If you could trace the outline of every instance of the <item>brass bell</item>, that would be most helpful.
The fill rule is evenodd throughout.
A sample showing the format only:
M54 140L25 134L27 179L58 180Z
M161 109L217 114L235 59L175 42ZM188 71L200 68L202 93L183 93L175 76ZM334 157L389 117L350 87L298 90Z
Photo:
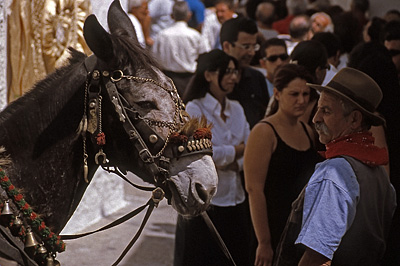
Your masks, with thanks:
M27 230L25 242L25 248L35 247L40 244L36 239L30 227L27 227Z
M9 200L6 200L3 207L1 214L2 215L13 215L13 213L11 209L9 204Z
M9 200L6 200L2 209L0 216L0 222L2 226L8 227L10 224L13 213L11 209L9 204Z
M15 216L15 217L12 222L12 227L11 225L10 230L13 235L17 235L19 233L20 229L23 224L23 221L20 216Z
M49 266L55 266L55 262L53 257L52 257L50 253L49 255L46 259L46 264L44 265Z
M20 227L23 225L23 222L20 216L16 216L13 221L13 226Z
M43 265L46 262L47 258L47 250L43 244L40 244L36 251L36 253L34 259L35 261L39 263L39 265Z
M38 255L39 254L43 254L47 253L47 250L43 244L40 244L37 250Z

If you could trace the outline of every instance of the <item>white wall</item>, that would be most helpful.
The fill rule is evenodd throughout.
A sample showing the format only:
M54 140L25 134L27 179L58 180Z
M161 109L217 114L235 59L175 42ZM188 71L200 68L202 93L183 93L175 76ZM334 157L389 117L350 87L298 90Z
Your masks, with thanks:
M109 7L113 0L91 0L92 7L92 11L96 16L99 21L104 28L108 28L107 23L107 12ZM121 6L125 9L123 10L127 10L127 6L128 0L120 0L121 4Z

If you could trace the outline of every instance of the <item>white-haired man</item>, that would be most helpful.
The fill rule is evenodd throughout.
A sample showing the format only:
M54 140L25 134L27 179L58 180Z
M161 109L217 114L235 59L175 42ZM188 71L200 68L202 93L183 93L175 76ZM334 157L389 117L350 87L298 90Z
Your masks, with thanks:
M342 68L326 86L307 84L321 92L317 110L313 120L321 143L326 144L325 161L317 165L314 173L305 188L292 206L292 212L277 251L275 265L340 265L379 265L384 254L388 235L396 203L395 191L383 166L388 163L387 150L374 145L374 139L369 131L370 127L384 124L385 120L376 113L376 109L382 98L382 92L374 80L362 72L351 68Z

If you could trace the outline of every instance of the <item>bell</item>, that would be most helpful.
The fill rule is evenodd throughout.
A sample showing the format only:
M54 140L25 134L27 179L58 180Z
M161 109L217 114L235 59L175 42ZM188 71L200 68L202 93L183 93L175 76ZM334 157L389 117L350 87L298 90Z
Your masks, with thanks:
M0 222L2 226L8 227L10 224L13 213L11 209L9 204L9 200L6 200L2 209L0 216Z
M38 255L39 254L43 254L47 253L47 250L43 244L40 244L37 250Z
M27 229L25 241L25 247L24 249L27 254L32 258L34 257L36 249L36 246L40 244L39 243L36 239L30 227L27 227Z
M43 244L40 244L36 251L36 253L34 259L39 265L43 265L46 261L47 257L46 255L47 253L47 249L45 248Z
M23 222L20 216L16 216L13 221L13 225L19 227L21 227L23 224Z
M46 259L46 264L44 265L49 266L55 266L55 262L52 256L51 255L50 253L49 255Z
M19 233L20 229L23 224L23 222L20 216L15 216L15 217L12 222L12 226L10 228L11 232L13 235L17 235Z
M13 215L13 213L11 209L9 204L9 200L6 200L3 207L1 214L2 216L5 215Z

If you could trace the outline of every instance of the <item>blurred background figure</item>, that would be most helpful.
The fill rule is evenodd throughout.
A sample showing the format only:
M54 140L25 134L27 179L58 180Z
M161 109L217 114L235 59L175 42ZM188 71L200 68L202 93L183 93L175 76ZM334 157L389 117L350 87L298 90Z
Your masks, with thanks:
M385 26L385 38L384 44L385 46L389 51L392 57L392 60L395 65L397 70L398 76L400 79L400 21L395 20L390 22Z
M198 31L192 28L188 27L187 22L190 18L191 14L188 5L185 1L179 1L174 4L172 13L173 19L176 21L171 26L159 32L154 44L152 48L152 52L154 56L159 62L164 73L172 79L180 95L183 95L186 87L194 73L196 68L196 60L199 55L209 50L209 49Z
M292 203L297 197L314 171L314 166L320 159L314 147L315 136L311 127L300 120L307 108L310 95L310 89L306 84L314 79L304 67L296 64L286 64L279 67L276 71L274 81L274 106L269 114L252 129L249 138L245 151L244 164L246 191L248 192L251 215L257 241L251 244L256 247L256 260L250 265L271 265L274 253L290 212Z
M153 45L153 41L150 37L150 27L151 19L149 15L148 6L148 0L129 0L128 5L128 15L135 29L138 40L142 47L145 48L147 44L149 46Z
M314 40L318 41L326 48L328 59L329 68L328 68L324 79L322 83L322 85L326 85L333 77L338 71L338 69L337 68L340 62L340 53L341 47L340 40L338 36L331 32L317 32L312 38L312 40Z
M255 17L257 24L258 30L263 36L266 40L273 38L278 36L279 33L274 29L272 27L273 22L275 21L277 17L275 11L275 6L273 2L274 1L265 1L267 2L262 2L258 5L256 10Z
M389 21L395 20L400 21L400 11L396 9L390 9L392 10L388 10L385 14L383 18L386 22L391 22Z
M311 26L310 39L315 33L320 32L334 32L334 25L329 15L323 12L317 12L312 15L310 19L311 21Z
M288 54L290 55L293 50L298 43L302 41L308 40L311 27L311 25L310 18L306 15L299 15L294 17L290 24L289 29L289 35L284 35L282 34L278 36L280 38L285 40L287 47Z
M305 67L310 74L313 78L315 84L322 84L326 75L327 70L329 66L327 58L328 58L326 50L324 46L319 42L315 40L310 40L306 41L303 41L298 44L293 51L290 56L291 62ZM316 112L319 95L315 90L311 90L308 105L306 110L300 119L305 123L309 125L315 130L312 120L313 117ZM317 138L315 141L317 150L324 150L324 145L321 144ZM316 132L314 136L317 136Z
M221 46L219 37L221 26L224 22L232 18L236 17L234 0L216 0L212 1L212 5L206 9L206 15L204 25L202 29L202 35L208 43L210 48L213 49L215 48L222 49Z
M363 32L363 41L366 42L370 42L372 41L377 42L384 43L384 29L387 22L383 19L379 17L373 17L365 26Z
M392 59L390 52L380 42L368 42L357 45L350 54L348 65L361 71L368 75L378 84L382 91L383 97L376 110L386 119L386 125L377 127L375 126L371 128L372 133L375 138L375 144L380 147L386 147L389 153L389 164L385 166L391 181L396 190L397 200L397 206L400 206L400 158L398 155L400 152L400 141L397 134L400 130L400 125L397 118L400 117L400 86L397 71ZM397 208L393 218L392 226L387 243L385 256L381 265L389 266L400 265L400 253L397 251L400 250L400 210Z
M289 27L290 23L295 16L298 15L306 14L307 8L308 3L307 0L287 0L286 2L287 12L287 16L284 18L273 23L273 28L279 32L279 34L289 34Z
M149 16L150 14L151 20L150 35L153 40L154 40L159 32L164 29L170 26L174 23L174 21L172 17L172 10L174 2L174 0L151 0L148 4Z
M183 0L188 3L190 11L192 15L190 18L188 22L189 27L193 28L200 32L202 31L202 27L204 22L205 14L205 7L204 3L200 0Z
M184 100L187 104L186 109L190 116L200 118L204 115L213 125L212 129L213 157L217 170L218 176L218 185L216 194L211 201L211 206L207 212L225 243L237 265L248 265L249 222L248 209L240 174L242 169L244 148L250 131L242 106L236 101L228 99L227 95L232 92L238 81L238 63L236 59L217 49L199 56L196 71L190 92ZM176 229L175 252L174 266L198 265L202 266L206 265L211 266L230 265L201 216L189 220L179 215Z

